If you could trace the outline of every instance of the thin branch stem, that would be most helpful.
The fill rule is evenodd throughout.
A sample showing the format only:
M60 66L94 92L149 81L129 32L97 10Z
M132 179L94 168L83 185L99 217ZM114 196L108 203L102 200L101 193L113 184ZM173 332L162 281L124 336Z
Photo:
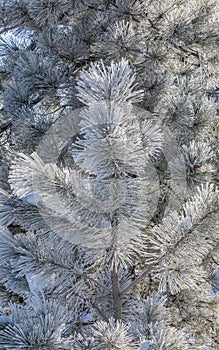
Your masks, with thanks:
M96 309L99 314L105 322L109 323L109 321L105 314L95 302L91 301L90 300L90 305L95 309ZM85 301L86 304L87 302L87 298L85 296L78 293L75 293L77 296Z
M4 34L5 33L18 27L19 26L15 25L11 27L4 27L4 28L0 30L0 35Z
M122 301L121 294L119 288L119 282L118 273L116 269L115 263L114 262L113 267L111 274L112 284L113 294L113 298L114 306L113 304L114 312L114 316L116 320L121 319L122 314L121 310L122 308Z
M58 266L58 267L68 271L73 274L88 280L92 282L97 286L102 288L110 293L111 293L111 289L104 285L99 282L93 278L89 276L85 273L81 273L74 270L71 270L71 268L69 268L61 264L55 262L51 260L47 260L46 262L51 263L56 266Z
M126 287L120 292L120 298L124 296L126 292L134 287L139 283L141 282L143 278L147 276L149 273L153 271L155 267L153 266L149 266L151 267L148 267L134 280Z
M106 286L102 284L96 280L89 276L83 273L81 274L78 273L76 274L84 278L89 280L98 286L109 292L111 292L111 290Z
M95 309L96 309L99 314L105 322L109 323L109 320L104 313L95 302L91 302L91 306Z

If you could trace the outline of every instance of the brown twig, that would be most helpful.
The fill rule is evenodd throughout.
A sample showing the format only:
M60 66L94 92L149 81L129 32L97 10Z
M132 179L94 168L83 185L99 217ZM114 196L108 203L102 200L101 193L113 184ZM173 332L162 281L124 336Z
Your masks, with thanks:
M118 272L117 272L115 264L114 263L113 268L111 274L112 284L113 296L113 300L114 306L113 304L114 312L114 316L116 320L121 319L122 313L121 311L122 307L122 301L121 294L119 289L119 285Z

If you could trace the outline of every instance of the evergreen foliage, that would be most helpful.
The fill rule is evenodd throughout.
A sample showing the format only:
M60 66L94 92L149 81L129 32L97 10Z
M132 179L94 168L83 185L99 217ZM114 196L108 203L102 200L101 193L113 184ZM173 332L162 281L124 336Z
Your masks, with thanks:
M219 317L218 265L219 261L218 208L218 138L219 127L218 102L219 33L218 29L219 5L217 0L19 0L0 0L0 292L0 349L73 350L111 350L205 350L218 348Z

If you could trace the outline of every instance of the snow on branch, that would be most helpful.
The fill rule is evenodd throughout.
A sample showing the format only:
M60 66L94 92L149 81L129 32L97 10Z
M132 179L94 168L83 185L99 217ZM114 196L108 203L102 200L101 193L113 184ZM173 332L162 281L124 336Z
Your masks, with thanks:
M184 205L182 211L178 213L174 211L164 218L162 224L154 227L149 237L151 253L151 256L155 263L157 258L159 267L156 270L155 274L160 282L160 287L162 291L170 290L173 295L182 289L197 288L206 276L205 272L201 266L202 260L215 245L217 241L217 223L216 218L218 193L215 187L211 183L200 187L197 193L189 200Z
M107 102L111 102L115 101L118 103L131 102L131 103L140 101L142 98L142 91L136 89L135 77L129 64L127 60L123 59L118 63L111 63L111 65L105 68L103 61L101 61L95 64L91 64L87 71L82 71L79 76L77 89L80 101L87 105L91 105L103 100Z
M23 295L27 295L29 292L34 290L56 295L62 294L62 301L67 298L69 302L73 304L78 302L82 297L83 293L78 294L78 290L85 290L88 295L93 288L102 286L100 282L94 278L94 273L92 273L93 265L98 263L98 254L91 255L81 248L71 244L66 245L66 242L59 237L54 235L52 232L45 235L36 235L30 232L28 236L20 233L13 236L9 230L1 228L1 234L0 239L1 243L0 247L1 267L0 280L9 290L13 290L14 286L18 286L20 281L20 290L16 289Z
M55 299L46 300L44 294L40 295L34 295L27 300L27 304L23 306L15 304L10 305L8 321L5 325L4 329L0 331L0 342L2 346L7 349L24 349L22 350L33 348L39 350L56 350L65 348L70 350L70 346L69 341L61 337L62 332L66 324L70 317L69 313L66 308L62 306Z

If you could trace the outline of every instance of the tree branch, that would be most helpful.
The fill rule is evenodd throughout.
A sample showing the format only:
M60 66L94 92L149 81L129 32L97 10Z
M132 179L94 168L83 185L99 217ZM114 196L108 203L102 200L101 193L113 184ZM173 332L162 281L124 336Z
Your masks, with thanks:
M92 302L91 301L91 306L95 309L96 309L99 314L105 322L109 323L109 321L107 317L106 317L104 313L99 307L96 303Z
M135 280L134 280L126 287L120 292L120 298L122 298L126 292L130 289L131 289L137 285L137 284L141 282L144 277L145 277L156 268L153 266L155 265L147 267ZM159 263L161 260L160 258Z
M122 315L121 309L122 303L121 294L119 288L119 282L118 275L115 264L114 262L113 267L111 274L112 286L113 294L113 298L114 306L113 304L114 312L114 316L116 320L121 319L121 313Z
M119 296L120 298L121 299L128 290L131 289L141 282L143 278L147 276L150 272L155 271L159 263L161 263L166 256L168 254L164 254L158 259L157 264L156 266L152 265L147 267L139 276L126 287L121 291ZM176 243L174 247L174 248L170 249L172 250L177 247L187 236L188 234L192 233L193 229L194 229L204 220L210 215L217 212L217 210L212 210L199 219L193 226L193 227L188 230L185 235L182 236Z
M18 27L17 25L13 25L15 26L8 27L4 27L4 28L0 30L0 35L4 34L5 33Z

